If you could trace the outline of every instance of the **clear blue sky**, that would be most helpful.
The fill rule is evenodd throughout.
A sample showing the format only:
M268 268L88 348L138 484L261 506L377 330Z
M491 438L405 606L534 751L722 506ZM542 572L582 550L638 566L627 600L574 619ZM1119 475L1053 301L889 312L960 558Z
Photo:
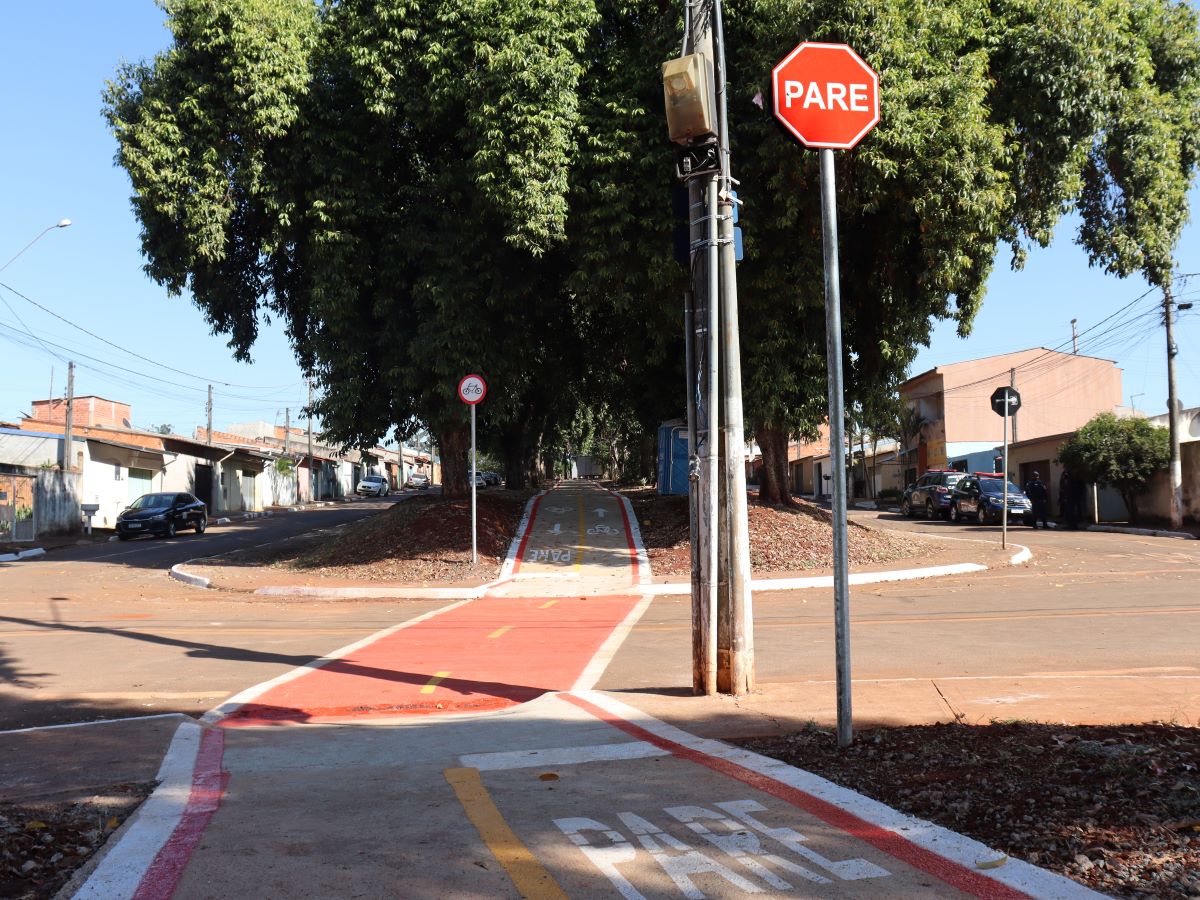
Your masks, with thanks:
M0 78L5 139L0 142L0 266L47 226L65 217L74 221L70 228L50 231L0 275L0 280L71 322L111 342L190 374L173 373L101 343L1 288L0 319L0 420L13 420L51 392L63 395L68 358L77 362L75 391L131 402L135 425L171 424L181 434L204 422L206 384L215 385L215 425L259 419L282 422L289 406L294 421L307 393L281 328L264 327L251 364L234 363L223 338L211 336L202 316L187 298L171 298L143 274L137 226L129 206L129 180L113 163L115 144L101 116L101 91L122 60L149 59L169 41L161 11L149 0L97 3L92 0L48 0L10 5L0 37ZM1002 252L971 339L961 340L943 323L912 369L916 373L940 364L1038 346L1070 346L1070 320L1077 317L1081 333L1146 291L1141 280L1119 280L1088 268L1085 256L1072 242L1073 228L1066 222L1052 248L1033 251L1023 272L1010 273L1007 253ZM1083 338L1080 351L1115 360L1124 371L1124 400L1151 414L1166 411L1165 343L1160 323L1148 314L1132 322L1120 317ZM1177 330L1179 393L1185 406L1200 405L1200 309L1183 315ZM1181 272L1200 272L1200 228L1190 226L1177 252ZM1157 298L1152 295L1128 311L1129 318L1149 310ZM17 321L14 312L47 346L37 344ZM1190 292L1200 295L1200 278Z

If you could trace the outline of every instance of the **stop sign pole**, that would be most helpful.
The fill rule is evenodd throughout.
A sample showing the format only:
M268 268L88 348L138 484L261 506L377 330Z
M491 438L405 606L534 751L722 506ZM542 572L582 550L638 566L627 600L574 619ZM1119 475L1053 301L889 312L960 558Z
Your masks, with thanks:
M845 454L843 370L835 176L833 150L853 148L879 121L878 76L848 45L805 42L793 49L772 71L774 114L781 124L808 148L819 149L823 244L830 438L833 495L832 502L834 564L837 709L837 739L840 747L847 747L853 740L849 624L847 489Z

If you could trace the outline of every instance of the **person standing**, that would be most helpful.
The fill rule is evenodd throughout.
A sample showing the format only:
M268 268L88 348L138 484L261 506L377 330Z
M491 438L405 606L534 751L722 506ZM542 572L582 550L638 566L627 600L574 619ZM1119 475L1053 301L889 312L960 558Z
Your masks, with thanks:
M1034 522L1033 527L1037 529L1039 520L1044 528L1048 528L1048 515L1049 499L1047 490L1038 472L1034 471L1031 478L1024 487L1024 491L1031 501Z
M1077 530L1079 512L1077 499L1078 495L1070 470L1064 467L1060 476L1059 491L1060 512L1064 519L1067 528L1071 530Z

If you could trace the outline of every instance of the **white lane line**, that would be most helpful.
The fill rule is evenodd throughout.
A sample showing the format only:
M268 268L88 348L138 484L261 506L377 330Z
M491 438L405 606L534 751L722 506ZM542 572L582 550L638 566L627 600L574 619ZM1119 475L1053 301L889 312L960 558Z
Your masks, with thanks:
M537 501L555 489L557 485L540 492L529 499L501 569L499 580L504 581L512 577L518 551L525 533L530 528L532 511Z
M638 726L656 736L675 743L695 752L727 761L834 805L880 828L891 831L910 842L972 871L977 871L977 860L997 857L997 852L975 840L901 812L806 771L767 757L714 740L700 738L672 726L600 692L590 691L578 696L615 716ZM1038 868L1020 860L1010 858L1004 866L980 874L1043 900L1078 900L1103 897L1062 876Z
M157 775L160 784L113 840L109 842L107 851L71 900L125 900L134 896L146 872L179 823L191 795L194 769L204 729L193 721L180 723Z
M573 684L571 691L578 692L591 690L599 680L624 641L653 601L654 596L647 593L630 611L625 618L609 635L593 656L584 670Z
M379 640L471 602L474 599L466 599L428 612L399 624L381 630L358 641L345 646L308 663L240 692L204 714L199 721L206 724L212 724L227 716L272 688L300 677L309 672L323 667Z
M645 740L612 744L577 747L554 748L518 751L507 751L464 755L460 757L461 765L484 771L495 771L548 766L562 766L645 758L669 755L669 751L657 747Z

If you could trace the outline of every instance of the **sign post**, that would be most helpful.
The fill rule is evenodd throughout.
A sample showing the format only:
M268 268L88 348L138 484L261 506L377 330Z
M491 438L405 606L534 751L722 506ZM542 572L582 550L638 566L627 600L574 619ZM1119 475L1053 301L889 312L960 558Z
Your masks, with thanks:
M1003 429L1002 473L1003 477L1002 536L1002 549L1006 549L1007 543L1008 483L1008 426L1009 416L1017 411L1021 405L1021 399L1019 393L1013 387L1002 387L995 389L990 398L990 405L997 414L1002 416L1004 424Z
M847 747L853 739L849 626L847 503L841 322L835 178L833 149L851 149L880 121L878 76L848 45L805 42L793 49L772 71L774 115L788 131L807 147L819 150L823 241L830 440L833 492L832 505L834 560L837 711L837 738L839 746Z
M486 397L487 385L483 378L476 374L470 374L463 377L458 386L458 397L470 407L471 463L471 520L472 564L477 563L477 522L476 499L476 406Z

